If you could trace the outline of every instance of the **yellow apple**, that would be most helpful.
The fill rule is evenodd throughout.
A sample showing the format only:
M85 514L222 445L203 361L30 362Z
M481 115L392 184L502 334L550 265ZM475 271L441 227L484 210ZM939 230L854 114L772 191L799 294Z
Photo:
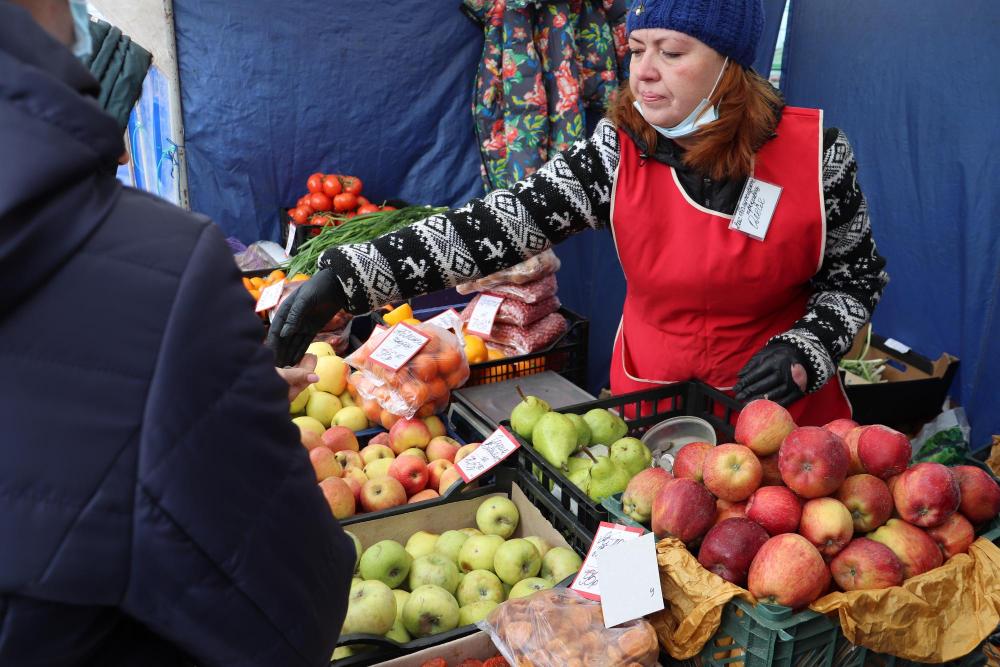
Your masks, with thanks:
M334 416L342 408L339 400L336 396L326 392L317 390L311 394L307 402L306 409L306 415L315 419L328 428L331 424Z
M331 356L335 355L335 352L333 348L328 342L317 341L310 344L305 353L315 355L316 357Z
M302 431L312 431L318 435L322 435L326 429L319 421L314 418L307 416L300 416L292 419L291 421Z
M319 357L316 364L315 373L320 378L316 385L317 390L324 391L337 396L346 390L348 374L350 370L345 361L336 355Z

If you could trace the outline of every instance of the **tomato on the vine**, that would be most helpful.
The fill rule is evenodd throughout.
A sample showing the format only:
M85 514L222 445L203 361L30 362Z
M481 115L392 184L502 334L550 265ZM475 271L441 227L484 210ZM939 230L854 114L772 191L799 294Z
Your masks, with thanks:
M341 179L343 187L343 192L358 195L362 189L362 182L359 178L352 176L346 176Z
M331 198L322 192L317 192L310 195L309 205L316 211L328 211L332 209L332 202Z
M296 206L301 207L309 204L309 194L306 194L298 199Z
M361 206L366 206L371 204L370 200L369 200L363 196L358 196L357 201L358 199L358 205Z
M303 208L296 207L289 211L289 216L294 220L296 224L303 224L307 221L309 216Z
M301 210L305 211L307 216L311 216L315 211L310 205L307 204L299 207L297 207Z
M342 185L337 177L333 175L327 175L322 182L322 192L329 197L334 197L342 192Z
M357 206L357 198L355 194L349 193L343 193L334 197L333 205L335 210L338 212L344 212L354 210Z
M358 207L357 212L358 215L362 215L370 213L374 213L380 211L379 207L371 204L366 204Z
M307 188L310 193L315 193L322 192L322 186L325 175L321 173L313 173L307 180Z

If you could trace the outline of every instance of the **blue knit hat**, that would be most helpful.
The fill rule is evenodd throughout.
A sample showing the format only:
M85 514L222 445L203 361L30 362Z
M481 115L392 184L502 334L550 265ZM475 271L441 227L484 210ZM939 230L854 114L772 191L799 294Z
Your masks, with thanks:
M752 67L764 23L764 10L761 0L633 0L625 25L628 34L637 29L656 28L674 30L691 36L708 45L721 54L747 68Z

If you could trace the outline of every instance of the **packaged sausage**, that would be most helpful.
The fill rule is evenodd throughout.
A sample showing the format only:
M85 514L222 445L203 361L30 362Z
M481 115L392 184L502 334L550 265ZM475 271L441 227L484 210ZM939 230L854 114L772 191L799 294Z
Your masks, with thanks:
M564 317L558 313L553 313L526 327L519 327L515 325L498 323L494 325L491 333L487 340L503 351L512 351L506 356L516 356L533 353L546 348L553 344L566 333L568 326Z
M512 298L505 298L496 313L495 319L496 323L510 324L521 327L525 327L534 323L546 316L557 311L561 305L558 297L553 296L533 304L526 303ZM467 306L463 311L462 316L463 320L467 322L480 298L478 294Z

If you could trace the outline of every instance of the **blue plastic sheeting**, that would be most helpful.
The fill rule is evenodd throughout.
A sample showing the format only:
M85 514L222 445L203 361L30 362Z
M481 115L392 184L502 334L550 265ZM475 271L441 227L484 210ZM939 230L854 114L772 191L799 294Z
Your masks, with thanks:
M837 2L792 2L782 84L790 103L825 108L827 125L843 128L852 142L859 162L859 180L870 204L873 230L880 250L887 259L891 281L874 316L876 332L898 339L930 358L946 351L960 357L959 376L951 391L966 408L973 427L972 447L986 446L990 434L1000 433L1000 343L998 313L1000 238L1000 161L1000 137L996 122L1000 101L1000 84L996 72L1000 43L995 39L1000 20L1000 4L993 0L938 3L907 0L841 0Z
M191 209L210 215L227 234L248 242L279 238L279 211L304 195L306 178L316 170L359 175L369 199L399 198L416 204L459 205L482 192L470 105L475 73L482 50L482 31L459 10L459 0L397 0L393 2L290 0L284 2L204 0L173 0L183 108Z

